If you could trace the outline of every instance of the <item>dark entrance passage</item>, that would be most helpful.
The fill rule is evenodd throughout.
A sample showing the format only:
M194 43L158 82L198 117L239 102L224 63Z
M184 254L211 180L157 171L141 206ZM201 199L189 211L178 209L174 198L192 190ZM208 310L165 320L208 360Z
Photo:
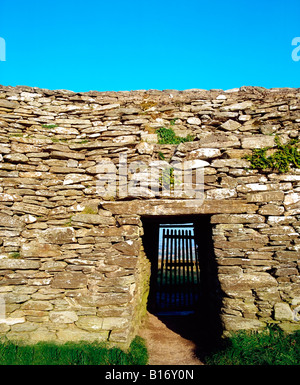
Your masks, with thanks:
M188 312L200 311L202 299L209 294L208 279L212 248L210 218L204 215L198 215L196 216L182 216L146 217L142 218L144 231L143 242L145 252L151 263L150 292L148 302L148 310L155 314L163 312Z
M222 329L219 316L222 302L222 294L219 284L212 238L212 229L209 215L190 215L186 216L148 216L142 217L144 233L143 238L143 245L146 254L151 263L150 289L147 308L148 312L153 314L169 328L183 337L194 342L197 346L196 355L201 358L204 351L210 350L219 339L222 333Z
M195 240L194 228L193 223L188 224L159 224L159 231L158 265L157 278L157 287L155 308L157 312L170 311L185 311L194 310L199 299L200 279L200 266L198 252L198 246Z

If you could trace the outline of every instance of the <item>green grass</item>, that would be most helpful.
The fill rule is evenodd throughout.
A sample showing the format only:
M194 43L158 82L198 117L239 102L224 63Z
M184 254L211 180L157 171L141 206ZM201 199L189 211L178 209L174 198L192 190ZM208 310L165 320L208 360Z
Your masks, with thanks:
M46 125L48 124L42 124L42 128L46 128L50 129L58 127L58 125L54 124Z
M283 145L280 141L279 137L275 136L275 142L277 147L272 155L267 156L267 151L271 149L271 147L260 148L252 150L252 155L244 157L251 162L251 168L260 170L271 169L279 171L281 173L285 173L289 171L291 166L296 168L300 168L300 151L298 145L299 141L298 139L294 139Z
M206 356L205 363L209 365L300 365L300 331L290 334L285 333L277 327L270 327L261 333L255 332L249 332L243 331L237 332L223 342L223 346Z
M191 135L187 135L187 137L180 137L176 135L172 128L168 128L162 127L156 131L158 135L158 143L161 144L177 144L185 142L193 141L194 139Z
M18 345L11 342L0 343L0 365L146 365L148 360L147 350L143 339L137 336L132 342L127 352L125 352L119 348L109 348L103 343L68 343L61 345L50 343L41 342L34 345Z

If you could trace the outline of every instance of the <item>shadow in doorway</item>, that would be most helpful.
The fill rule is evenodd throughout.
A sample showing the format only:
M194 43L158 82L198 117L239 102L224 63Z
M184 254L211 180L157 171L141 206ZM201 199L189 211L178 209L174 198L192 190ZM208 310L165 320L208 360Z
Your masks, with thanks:
M221 293L217 272L217 266L213 249L212 232L209 215L198 215L196 216L181 216L143 217L144 236L143 241L145 252L151 264L150 291L148 301L148 311L153 314L171 330L188 340L193 341L196 347L195 354L200 360L219 343L222 332L220 319ZM189 226L193 228L193 234L194 244L189 248L183 243L178 242L177 246L169 247L162 257L162 229L168 227L185 228ZM171 300L163 304L158 300L162 298L186 298L188 290L192 290L191 286L197 294L192 300L186 302ZM187 279L187 269L191 269L192 265L194 269L193 281ZM189 261L181 256L191 253ZM177 280L177 285L174 285L175 277L181 271ZM169 254L169 263L167 263L166 254ZM176 239L181 237L174 237L175 231L171 238ZM191 248L195 256L192 258ZM199 279L194 278L199 273ZM162 276L165 280L162 286ZM181 251L177 252L179 247ZM183 276L185 270L185 279ZM179 290L181 294L177 295ZM177 251L174 253L175 247Z

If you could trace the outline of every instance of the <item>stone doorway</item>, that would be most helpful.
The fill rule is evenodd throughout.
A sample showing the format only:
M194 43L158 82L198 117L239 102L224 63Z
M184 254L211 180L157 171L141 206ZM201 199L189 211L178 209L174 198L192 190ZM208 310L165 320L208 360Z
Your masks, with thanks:
M151 269L150 290L148 304L148 308L153 314L168 313L182 313L187 311L194 312L198 304L200 292L200 265L198 252L199 240L195 241L194 218L170 216L158 218L149 217L143 218L144 233L143 242L146 254L151 262Z
M217 270L213 247L212 234L210 215L184 215L182 216L143 216L142 219L144 232L143 239L144 250L151 264L150 288L147 308L148 312L154 315L170 329L184 338L193 341L201 351L207 344L211 345L212 340L221 334L219 315L220 311ZM185 232L187 236L186 241L195 240L192 245L193 261L189 260L189 270L191 274L191 261L193 265L194 280L188 280L186 274L183 285L177 285L178 292L167 292L169 302L164 302L165 310L161 304L161 297L167 293L161 292L161 273L165 274L165 270L161 268L162 262L163 233L171 233L171 229L178 234L180 228L181 236ZM174 278L176 263L169 267L172 271L173 287L170 283L170 275L167 284L169 290L176 289ZM179 292L182 300L184 295L191 296L186 303L179 300ZM174 254L175 241L173 241L173 250L170 252L170 242L168 252ZM197 295L193 297L191 291L197 291ZM185 284L191 286L183 288ZM174 295L177 294L177 303ZM166 257L166 244L165 249L165 259ZM176 246L180 244L179 239Z

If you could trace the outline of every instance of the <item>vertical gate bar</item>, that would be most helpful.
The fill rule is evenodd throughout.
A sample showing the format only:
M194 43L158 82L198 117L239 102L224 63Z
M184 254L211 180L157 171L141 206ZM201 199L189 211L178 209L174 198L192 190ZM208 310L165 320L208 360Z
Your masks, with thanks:
M189 260L188 243L188 238L187 230L185 230L185 238L184 236L185 246L186 259L186 263L187 281L187 286L186 284L187 290L187 301L186 305L189 306L190 300L190 279L189 264Z
M192 233L190 229L189 231L189 245L190 255L191 271L192 280L191 278L192 297L192 304L190 305L194 306L195 302L195 294L196 296L195 289L194 264L194 255L192 245Z
M186 304L186 294L187 288L186 284L187 280L186 275L186 253L185 246L184 235L185 231L183 229L182 232L182 261L183 279L183 284L182 288L183 294L183 305L185 308Z
M197 277L197 283L199 289L200 281L200 275L199 258L199 251L197 245L196 246L195 233L193 238L194 240L194 241L195 261Z
M169 275L170 279L169 294L169 307L172 307L172 300L173 282L172 276L173 272L172 270L173 262L173 239L174 241L173 234L173 228L171 231L171 237L170 254L170 258Z
M187 281L188 297L188 302L187 304L189 307L190 303L190 275L189 258L188 240L188 231L186 230L185 242L186 256L187 265L186 263L187 270L188 282Z
M193 259L191 243L191 232L189 229L188 234L188 240L189 248L188 246L189 252L190 272L191 276L190 285L191 290L190 305L193 306L194 300L194 278L193 263Z
M177 231L179 230L174 230L174 288L173 292L174 298L174 305L176 311L177 309L177 271L177 246L178 236Z
M177 249L178 255L177 253L178 258L177 259L178 263L177 278L178 296L178 305L181 306L181 278L182 280L181 271L181 251L180 247L181 237L181 230L178 230L178 251Z
M182 261L182 230L179 230L179 242L178 253L179 271L179 302L180 306L183 305L182 288L183 290L182 280L183 280Z
M159 302L159 310L161 310L162 304L162 300L163 282L163 275L164 267L165 261L164 263L165 247L165 239L166 233L165 235L166 229L164 228L163 227L162 245L161 265L160 272L160 285Z
M166 256L165 273L165 278L164 295L165 299L164 300L164 307L168 306L167 305L167 291L169 283L168 282L168 275L169 257L169 229L167 229L167 243Z

